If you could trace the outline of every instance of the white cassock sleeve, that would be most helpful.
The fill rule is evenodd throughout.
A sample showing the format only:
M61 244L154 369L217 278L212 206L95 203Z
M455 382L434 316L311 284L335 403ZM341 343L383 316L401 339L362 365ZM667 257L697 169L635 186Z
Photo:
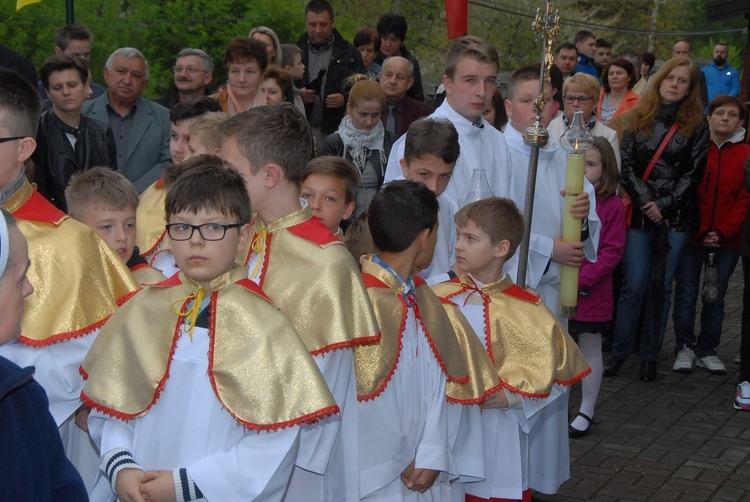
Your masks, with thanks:
M290 484L285 500L293 501L302 499L312 501L346 500L350 501L359 499L359 457L357 405L353 363L353 350L345 348L313 356L341 411L340 415L330 417L311 425L302 425L300 435L300 446Z

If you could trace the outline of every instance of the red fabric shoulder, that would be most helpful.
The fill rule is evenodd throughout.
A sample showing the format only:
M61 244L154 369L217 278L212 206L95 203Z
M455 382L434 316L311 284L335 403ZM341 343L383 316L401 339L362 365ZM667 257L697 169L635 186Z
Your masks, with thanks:
M376 287L379 288L384 288L388 289L390 287L383 282L374 276L364 273L363 272L362 277L366 288Z
M536 296L522 288L514 284L502 292L518 299L532 303L537 304L541 302L540 298Z
M247 278L243 278L235 283L257 294L266 300L270 303L274 303L270 299L260 287L253 281Z
M14 217L23 220L57 225L68 216L67 214L57 208L40 194L34 190L29 199L16 210L13 214Z
M149 286L151 287L170 287L178 285L182 283L179 275L179 271L167 279L161 282Z
M164 178L159 178L154 184L153 186L156 187L162 187L164 182L163 179Z
M338 241L338 238L334 236L321 220L316 216L313 217L301 223L287 228L288 231L303 239L316 244L322 246Z
M417 275L413 275L414 285L415 283L415 288L426 284L426 281L421 277Z

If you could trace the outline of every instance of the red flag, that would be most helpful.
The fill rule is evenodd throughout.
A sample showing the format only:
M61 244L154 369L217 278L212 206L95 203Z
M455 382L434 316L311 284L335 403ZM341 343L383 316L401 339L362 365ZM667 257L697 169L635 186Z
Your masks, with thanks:
M446 16L447 30L449 39L453 39L467 34L468 30L468 0L445 0Z

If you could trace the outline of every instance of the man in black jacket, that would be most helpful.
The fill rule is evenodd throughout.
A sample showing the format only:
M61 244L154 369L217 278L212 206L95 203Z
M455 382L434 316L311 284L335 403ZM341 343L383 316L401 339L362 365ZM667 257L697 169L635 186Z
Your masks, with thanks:
M306 108L307 116L319 146L327 135L336 131L345 113L348 92L346 79L355 73L366 73L360 52L340 35L334 27L334 19L333 8L327 0L312 0L306 5L305 13L307 33L301 36L297 43L302 52L302 58L305 65L305 72L299 87L303 88L301 96Z
M52 108L42 114L37 135L37 147L32 157L35 167L34 180L37 184L38 191L61 210L67 211L64 192L70 178L76 172L98 166L106 166L116 169L117 165L116 145L112 131L108 124L82 115L81 110L86 97L88 69L86 62L78 58L64 54L59 54L46 59L40 69L41 81L52 102Z

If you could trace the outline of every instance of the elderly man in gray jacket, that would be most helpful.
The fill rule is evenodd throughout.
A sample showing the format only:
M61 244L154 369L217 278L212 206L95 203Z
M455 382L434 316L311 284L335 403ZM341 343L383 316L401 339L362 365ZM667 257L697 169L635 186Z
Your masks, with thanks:
M95 99L84 104L83 114L109 124L114 134L117 150L117 170L128 178L135 186L140 193L160 177L164 167L171 162L169 148L170 130L168 109L142 97L142 92L148 83L149 72L147 61L141 52L133 48L119 48L109 56L103 71L108 87L107 92Z

